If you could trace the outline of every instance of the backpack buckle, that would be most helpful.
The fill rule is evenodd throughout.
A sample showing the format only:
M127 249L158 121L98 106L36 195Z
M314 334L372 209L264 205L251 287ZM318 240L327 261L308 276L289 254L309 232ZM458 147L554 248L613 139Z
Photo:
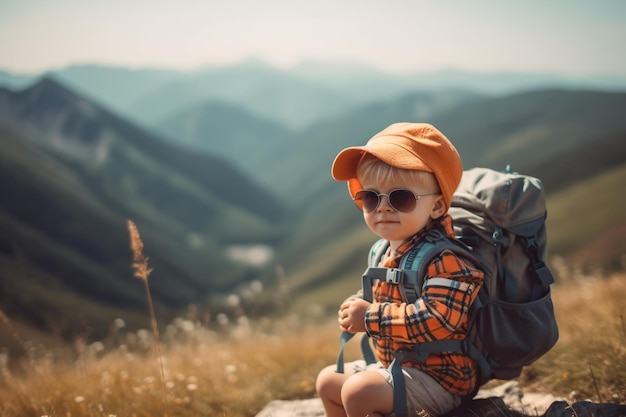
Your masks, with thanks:
M400 284L398 283L402 282L402 277L403 273L401 269L393 268L391 268L386 270L386 282L396 284Z

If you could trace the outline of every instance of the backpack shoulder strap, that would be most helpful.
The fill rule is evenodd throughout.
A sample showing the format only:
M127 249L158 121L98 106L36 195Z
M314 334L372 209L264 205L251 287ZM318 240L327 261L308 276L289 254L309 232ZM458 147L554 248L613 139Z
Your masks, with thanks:
M389 241L381 238L375 242L372 246L370 250L368 261L368 266L373 267L377 267L385 253L389 247Z
M405 298L409 303L414 303L420 295L424 286L428 268L433 259L446 249L449 249L465 258L472 257L467 247L462 243L448 237L438 230L431 230L423 241L408 252L401 261L400 268L403 272L403 289ZM432 284L437 283L446 285L455 285L453 281L442 278L431 278L428 283ZM449 284L444 283L450 281Z
M383 268L376 268L389 246L389 242L384 239L380 239L372 245L369 253L368 262L368 268L365 273L363 280L364 284L362 288L363 292L363 298L368 301L372 301L371 286L371 282L367 281L365 277L370 270L383 270ZM345 331L340 334L340 348L337 359L336 372L340 373L344 373L344 350L347 343L353 338L355 334ZM365 332L361 339L361 350L365 360L368 365L376 362L376 358L369 343L369 336ZM373 273L369 275L378 277L378 275Z

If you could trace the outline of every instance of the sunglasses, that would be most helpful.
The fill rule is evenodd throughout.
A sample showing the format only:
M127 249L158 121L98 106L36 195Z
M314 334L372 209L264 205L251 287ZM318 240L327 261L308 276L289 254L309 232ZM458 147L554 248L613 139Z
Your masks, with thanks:
M369 190L361 190L356 193L353 199L357 207L362 210L369 213L373 212L379 207L382 196L387 196L390 205L395 211L406 213L413 211L416 206L416 202L422 197L441 194L439 193L433 193L418 195L407 189L394 189L389 194L379 193Z

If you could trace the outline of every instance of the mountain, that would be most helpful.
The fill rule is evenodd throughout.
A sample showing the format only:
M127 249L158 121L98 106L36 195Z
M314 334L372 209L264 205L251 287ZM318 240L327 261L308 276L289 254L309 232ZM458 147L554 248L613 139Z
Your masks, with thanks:
M474 72L457 69L445 69L433 71L424 71L395 74L386 73L356 62L334 62L309 60L300 63L290 71L297 76L331 87L337 91L368 100L376 100L392 98L411 90L434 91L450 89L462 89L495 96L509 95L526 91L558 88L565 89L587 89L601 91L626 91L626 78L622 77L594 75L584 76L571 76L552 73Z
M292 128L302 127L335 114L340 113L353 105L353 101L347 96L340 95L322 85L301 79L288 73L254 62L249 62L234 67L200 70L166 84L146 95L129 107L127 111L146 125L155 123L167 116L195 104L199 104L208 100L217 100L236 105L259 117L265 118Z
M277 123L258 117L239 107L222 102L209 101L183 110L164 119L152 126L152 130L156 131L162 136L181 146L219 156L230 161L241 170L249 174L268 187L275 185L265 179L264 172L268 165L276 162L275 156L278 151L289 146L294 139L293 133L288 129Z
M135 69L88 64L82 65L73 65L62 69L49 72L45 75L70 88L91 101L95 101L103 106L120 114L124 114L126 110L141 98L169 83L179 79L182 75L180 71L166 69L152 68Z
M150 126L166 117L207 101L220 101L237 106L255 115L292 128L300 127L341 112L353 105L354 101L348 96L338 94L322 85L274 68L256 61L245 61L237 65L226 67L205 68L186 72L154 69L130 70L122 68L95 66L71 66L49 74L62 83L98 101L109 108L140 124Z
M126 219L134 220L142 234L151 265L155 271L150 281L155 303L164 315L172 315L194 301L205 306L260 274L259 270L232 260L228 255L230 245L274 244L281 239L281 224L286 212L282 202L223 159L174 146L132 125L49 79L44 79L25 91L0 90L0 139L3 151L0 155L0 186L3 197L0 211L0 309L10 315L48 329L61 327L70 332L83 321L101 324L104 330L121 311L138 318L145 309L143 288L132 276Z
M620 115L625 104L624 93L554 89L519 93L501 97L473 93L465 90L450 90L406 93L393 99L375 102L297 132L290 132L266 121L256 119L240 110L214 102L188 109L156 125L155 130L166 134L198 150L209 150L225 157L257 176L259 181L291 201L307 201L309 196L324 190L330 180L328 174L332 159L341 148L363 142L385 126L396 121L425 120L432 122L454 140L466 167L481 165L501 169L510 163L515 170L536 165L544 161L553 161L557 155L570 149L621 131L625 125Z
M35 82L39 77L39 75L27 74L23 74L13 73L6 71L0 69L0 87L6 87L12 89L20 89L25 88L29 85Z
M331 182L328 175L332 161L337 152L345 147L364 143L373 135L391 123L398 121L429 121L440 128L453 142L461 155L465 168L484 166L501 170L508 164L521 171L544 161L558 161L558 155L571 149L625 131L626 122L621 115L626 105L626 93L614 93L592 91L544 90L533 92L526 92L503 97L493 97L461 92L408 94L397 99L379 103L362 108L346 116L308 130L299 135L299 145L281 158L286 161L309 161L297 167L272 166L268 169L290 171L289 183L283 186L289 195L298 192L298 183L314 181L315 175L323 174L320 186ZM320 187L308 187L311 193L320 192ZM308 200L310 196L303 195L303 200ZM281 175L276 171L276 179Z
M291 147L286 147L277 151L273 156L282 163L268 163L262 175L266 181L280 186L281 195L288 196L297 201L306 201L319 192L324 192L324 188L330 181L330 167L334 157L344 147L361 144L388 125L398 121L409 121L430 120L438 115L459 107L466 107L486 96L462 90L444 90L433 92L410 92L390 100L380 101L363 106L345 114L303 130L294 135Z
M622 132L626 126L626 122L621 115L626 105L626 93L606 92L587 90L561 90L553 89L520 93L504 97L490 98L463 108L457 108L433 118L435 125L445 126L444 132L454 140L466 167L481 165L499 169L510 163L514 168L521 170L529 165L548 160L559 162L559 154L579 145L591 143L611 134Z
M319 175L319 163L328 163L334 151L333 142L338 134L344 134L341 126L354 125L354 132L345 134L358 140L370 131L379 127L380 115L424 120L439 112L485 96L455 90L432 93L412 93L390 101L381 102L362 107L352 112L295 132L263 119L257 118L244 110L219 102L213 101L189 108L163 120L151 128L176 142L199 151L210 152L224 157L255 177L262 184L273 189L291 202L297 203L305 192L315 189L327 177ZM304 183L308 184L305 191L300 185ZM390 122L397 119L387 118Z
M392 99L411 91L437 92L443 90L457 89L495 96L503 96L525 91L555 88L570 89L590 89L600 91L626 91L626 77L582 76L566 76L561 74L539 73L477 73L452 69L437 71L400 74L385 73L362 64L353 62L306 61L289 70L275 68L257 60L248 60L230 66L205 68L189 71L182 71L154 68L133 69L98 65L75 65L45 73L83 95L134 122L149 126L192 106L211 101L222 101L241 108L257 116L293 129L301 129L313 126L320 121L339 116L368 104ZM33 80L45 74L12 74L0 71L0 85L15 87L16 78Z

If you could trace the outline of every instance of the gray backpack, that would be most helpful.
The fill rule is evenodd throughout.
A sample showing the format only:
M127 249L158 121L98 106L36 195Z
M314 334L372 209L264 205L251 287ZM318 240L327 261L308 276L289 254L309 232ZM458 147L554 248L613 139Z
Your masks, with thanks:
M546 209L545 194L541 181L535 178L510 172L508 168L504 173L480 167L465 171L460 184L453 196L450 210L457 239L450 239L437 231L431 232L423 242L404 255L398 269L381 268L377 266L389 243L381 239L372 247L369 266L363 276L363 298L372 301L371 289L374 281L381 280L397 283L406 302L415 302L425 285L447 285L449 280L434 278L424 281L427 267L442 250L449 249L484 271L485 280L477 299L470 309L468 338L464 340L445 340L419 344L412 350L396 352L396 356L390 367L394 380L394 413L405 416L407 412L403 378L400 364L408 360L422 361L433 352L461 351L472 357L478 364L480 372L479 386L491 379L511 379L519 376L523 367L529 365L550 350L558 340L558 330L549 289L554 279L544 260L546 251ZM337 372L343 372L343 347L352 335L343 333L341 340L342 346L337 363ZM370 363L375 360L365 336L361 345L365 359Z

